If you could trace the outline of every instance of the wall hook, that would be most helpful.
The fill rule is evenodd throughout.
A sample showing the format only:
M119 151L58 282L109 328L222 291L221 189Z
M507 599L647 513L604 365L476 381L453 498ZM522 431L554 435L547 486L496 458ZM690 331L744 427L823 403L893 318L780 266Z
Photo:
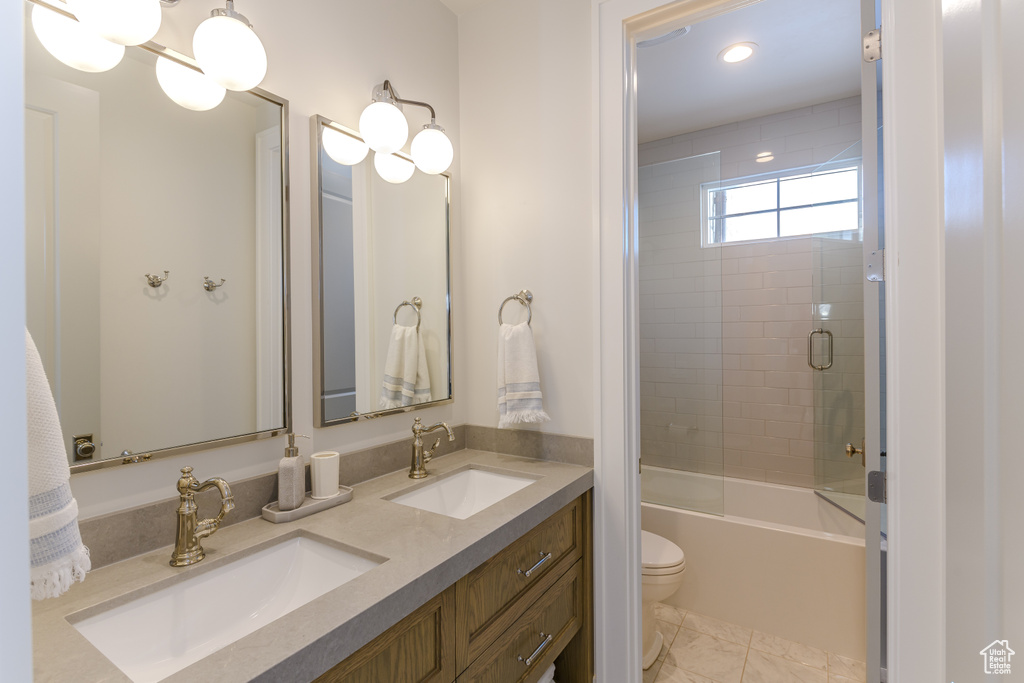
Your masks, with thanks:
M211 292L222 286L227 281L223 278L221 278L220 282L221 283L217 284L207 276L204 276L204 281L203 286L206 291Z
M167 280L169 276L169 271L164 270L164 277L161 278L159 275L152 275L148 273L144 276L148 279L148 285L154 288L159 288L163 282Z

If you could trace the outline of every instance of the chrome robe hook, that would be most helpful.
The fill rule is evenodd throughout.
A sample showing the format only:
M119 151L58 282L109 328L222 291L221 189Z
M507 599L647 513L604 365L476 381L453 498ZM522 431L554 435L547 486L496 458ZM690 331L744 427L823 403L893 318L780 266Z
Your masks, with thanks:
M204 281L203 286L206 291L211 292L222 286L227 281L222 277L219 284L216 283L207 276L204 276Z

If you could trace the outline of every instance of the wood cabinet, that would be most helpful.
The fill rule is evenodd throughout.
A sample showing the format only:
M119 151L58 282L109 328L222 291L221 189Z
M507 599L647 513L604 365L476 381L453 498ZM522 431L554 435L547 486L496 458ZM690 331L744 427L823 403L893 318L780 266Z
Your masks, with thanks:
M318 678L316 683L376 683L391 682L424 683L450 683L456 676L454 627L455 617L455 591L453 586L431 600L380 636Z
M591 683L593 678L592 536L591 495L588 491L475 569L392 628L317 679L317 683L454 683L534 683L554 661L562 683Z

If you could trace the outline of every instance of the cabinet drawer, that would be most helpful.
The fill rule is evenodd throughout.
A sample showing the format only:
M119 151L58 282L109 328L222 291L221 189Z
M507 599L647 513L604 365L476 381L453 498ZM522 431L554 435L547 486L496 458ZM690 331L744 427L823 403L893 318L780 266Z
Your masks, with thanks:
M577 499L540 524L521 538L480 566L457 583L458 637L458 670L464 670L500 635L523 614L533 601L583 555L583 499Z
M380 683L384 681L391 683L450 683L456 678L454 632L455 602L454 585L434 598L373 641L318 678L314 683Z
M458 679L458 683L525 683L537 680L551 664L557 655L580 629L584 611L584 563L579 561L567 571L494 643L482 653Z

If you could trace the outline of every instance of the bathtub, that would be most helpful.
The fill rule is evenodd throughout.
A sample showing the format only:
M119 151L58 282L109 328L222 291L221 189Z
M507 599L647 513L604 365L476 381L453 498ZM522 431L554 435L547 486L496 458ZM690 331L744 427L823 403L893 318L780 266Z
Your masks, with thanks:
M643 466L642 528L671 540L685 551L686 571L682 589L666 602L675 606L856 659L865 661L866 642L864 525L814 494L810 489L690 473ZM694 500L702 509L724 511L724 515L690 511L648 501L668 501L667 493L682 500Z

